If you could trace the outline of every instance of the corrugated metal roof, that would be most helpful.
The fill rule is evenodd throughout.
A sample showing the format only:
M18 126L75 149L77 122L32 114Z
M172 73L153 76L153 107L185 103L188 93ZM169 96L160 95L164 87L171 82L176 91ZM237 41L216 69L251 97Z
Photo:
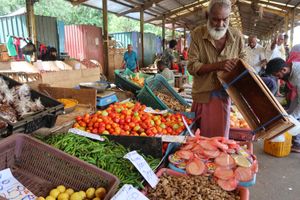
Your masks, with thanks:
M108 11L119 14L125 11L124 16L139 20L139 13L138 11L142 4L145 6L145 21L158 25L162 24L162 15L165 15L167 19L166 26L171 27L167 24L172 20L176 21L176 26L185 27L192 29L196 26L205 22L205 9L208 4L208 0L197 0L199 1L191 0L153 0L149 1L143 0L108 0ZM242 29L244 34L252 34L254 29L260 36L271 31L276 26L273 24L282 24L285 18L275 13L284 13L285 10L289 10L300 4L300 0L232 0L236 2L233 8L231 24ZM102 0L87 0L84 4L102 9ZM255 8L264 7L263 17L258 19L252 19L253 17L259 15ZM296 11L297 20L300 20L300 16L297 15L300 11L300 8L296 8ZM272 23L268 23L271 19Z

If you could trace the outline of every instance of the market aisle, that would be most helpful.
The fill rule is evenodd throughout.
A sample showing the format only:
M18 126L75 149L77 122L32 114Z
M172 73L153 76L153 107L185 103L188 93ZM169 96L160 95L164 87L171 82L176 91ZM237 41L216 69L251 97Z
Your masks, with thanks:
M263 142L254 143L254 154L257 155L259 162L259 173L257 179L256 185L250 189L250 200L299 200L300 198L300 154L291 153L288 157L284 158L279 158L273 157L268 155L263 152Z

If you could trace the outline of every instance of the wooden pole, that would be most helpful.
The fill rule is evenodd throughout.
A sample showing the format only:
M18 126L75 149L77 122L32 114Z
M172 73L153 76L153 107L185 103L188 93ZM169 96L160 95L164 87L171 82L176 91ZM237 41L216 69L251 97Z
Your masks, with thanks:
M186 47L186 38L187 40L186 35L186 28L184 28L184 47Z
M172 39L175 39L175 22L173 20L172 25Z
M107 0L102 0L102 4L103 26L103 50L104 50L103 54L103 58L104 62L103 71L106 76L108 76L109 71L109 67L108 50L109 41L108 36L108 15L107 4Z
M163 45L162 43L163 47L163 50L165 50L165 16L163 16L162 23L162 39Z
M287 35L288 31L289 19L289 14L286 14L285 19L285 32Z
M293 9L291 15L292 13L291 20L291 26L290 41L290 47L294 46L293 45L293 41L294 31L295 22L294 24L295 14L295 9Z
M31 39L36 48L36 50L38 49L37 42L37 37L36 24L34 12L34 4L33 0L26 0L26 7L27 15L26 13L27 25L28 35ZM33 55L32 60L36 61L37 59L37 50Z
M143 67L144 65L144 9L145 8L141 7L140 14L140 26L141 42L141 66L139 67Z

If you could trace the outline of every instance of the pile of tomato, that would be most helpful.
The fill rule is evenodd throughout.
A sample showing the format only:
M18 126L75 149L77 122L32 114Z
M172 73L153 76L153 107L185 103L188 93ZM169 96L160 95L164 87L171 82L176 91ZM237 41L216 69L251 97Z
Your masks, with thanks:
M148 113L144 111L146 106L139 103L126 102L128 103L117 103L110 105L107 109L102 111L98 111L94 114L90 115L86 113L84 116L80 116L76 117L76 122L73 127L92 133L97 134L127 135L136 136L144 136L167 135L179 135L185 128L184 124L182 120L182 115L190 126L192 120L187 118L179 113L174 114L172 113L168 113L161 115Z

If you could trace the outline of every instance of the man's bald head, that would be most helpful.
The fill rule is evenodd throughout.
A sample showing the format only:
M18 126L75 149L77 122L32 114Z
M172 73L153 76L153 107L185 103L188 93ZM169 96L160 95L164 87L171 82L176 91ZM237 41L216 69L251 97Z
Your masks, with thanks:
M279 46L283 44L284 42L284 36L285 35L281 34L279 36L278 34L277 41L277 45Z
M255 47L257 43L257 37L254 35L250 35L248 39L248 44L252 49L255 48Z

